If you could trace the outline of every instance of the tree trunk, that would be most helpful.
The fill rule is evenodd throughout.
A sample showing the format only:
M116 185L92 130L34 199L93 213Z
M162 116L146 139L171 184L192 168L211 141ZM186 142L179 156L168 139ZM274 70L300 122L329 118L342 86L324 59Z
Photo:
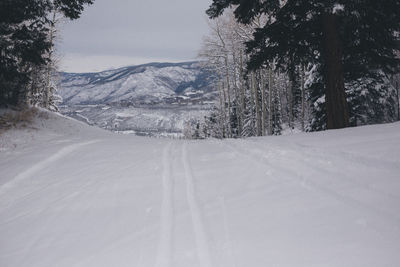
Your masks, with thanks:
M396 80L396 84L397 100L397 105L398 121L400 121L400 105L399 90L400 90L399 86L399 82L397 81ZM400 79L400 76L399 77Z
M348 109L345 92L343 72L341 48L336 15L325 13L322 17L323 34L324 38L323 42L324 46L323 54L325 62L325 70L326 96L327 122L327 129L335 129L344 128L349 126L349 118Z
M49 109L50 105L50 100L52 92L51 91L51 82L52 70L54 62L53 57L53 50L55 30L56 18L57 10L55 9L54 8L51 23L49 40L52 46L49 51L49 58L50 62L48 64L47 68L46 87L44 97L45 98L44 103L44 107L48 109Z
M305 68L301 67L301 103L301 126L303 133L305 130L305 94L305 82L304 78L305 74Z
M225 60L226 75L227 93L227 98L228 96L227 102L228 108L227 106L228 112L228 121L227 119L228 127L228 138L231 138L232 136L231 121L230 123L231 117L231 102L230 87L230 83L229 68L228 57L228 53L226 53Z
M243 58L242 51L240 51L240 68L239 72L240 86L240 103L241 107L240 118L242 126L242 131L240 132L240 136L242 136L242 134L243 130L246 107L245 94L245 85L243 71Z
M240 96L240 91L238 85L239 83L240 85L240 80L238 76L238 65L236 53L235 51L232 51L233 65L233 82L235 97L234 99L235 103L234 107L236 111L235 114L235 118L237 121L237 132L234 134L238 135L236 137L240 136L241 131L242 133L242 129L241 110L241 106L239 102Z
M256 130L257 136L261 136L261 121L259 99L257 83L255 72L253 71L251 74L251 81L254 98L255 106L256 124Z
M288 124L290 129L294 129L294 117L293 106L293 102L294 82L289 79L289 85L290 86L286 87L288 107Z
M225 102L225 95L223 85L223 83L219 78L218 82L218 86L220 98L220 105L221 109L220 111L222 116L223 122L221 126L222 126L222 130L221 128L222 134L222 138L225 138L225 125L226 119Z
M261 93L262 103L261 107L262 127L262 135L265 136L266 134L266 118L267 120L266 113L266 87L265 76L262 74L266 71L263 70L262 73L260 70L261 88Z
M272 101L273 87L272 83L273 83L272 71L272 67L270 67L269 70L269 83L268 81L269 87L269 135L272 135L272 131L273 117L273 105Z

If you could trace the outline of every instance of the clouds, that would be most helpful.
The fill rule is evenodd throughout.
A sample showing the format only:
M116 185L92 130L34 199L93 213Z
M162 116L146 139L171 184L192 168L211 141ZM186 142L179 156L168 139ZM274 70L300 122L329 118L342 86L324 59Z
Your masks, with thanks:
M62 68L69 71L92 71L99 68L99 63L102 68L107 68L108 63L102 59L114 61L113 65L127 65L127 59L139 59L140 63L154 61L161 59L171 61L191 60L195 58L201 42L202 36L208 32L207 27L205 11L212 0L96 0L94 4L87 8L79 20L65 23L62 28L61 34L63 40L60 44L58 50L65 56L61 64ZM82 69L82 62L75 64L73 59L80 56L97 60L92 68L90 62L85 62L85 70ZM128 64L138 64L136 61Z

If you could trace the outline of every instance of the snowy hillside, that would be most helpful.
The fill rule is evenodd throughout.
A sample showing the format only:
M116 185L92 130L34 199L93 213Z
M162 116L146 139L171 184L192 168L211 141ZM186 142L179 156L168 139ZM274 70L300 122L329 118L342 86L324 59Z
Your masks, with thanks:
M308 267L312 266L355 267L400 266L400 123L346 129L309 134L236 140L224 140L190 141L147 138L109 133L60 116L50 114L39 119L29 129L9 131L0 135L0 266L37 267L70 266L213 267Z
M151 63L143 65L126 67L114 70L105 71L97 73L61 73L61 81L59 85L59 92L65 104L71 105L76 104L104 104L124 102L135 102L140 101L144 103L148 103L161 101L167 98L172 98L180 96L183 99L192 95L201 96L204 98L213 98L212 80L210 73L200 67L199 62L188 62L186 63Z
M60 107L61 112L66 115L92 125L114 131L129 133L134 133L138 135L160 136L182 136L185 122L191 119L202 120L216 99L216 93L213 88L213 74L199 66L199 62L188 62L186 63L152 63L144 65L128 67L96 73L62 73L59 92L64 101Z

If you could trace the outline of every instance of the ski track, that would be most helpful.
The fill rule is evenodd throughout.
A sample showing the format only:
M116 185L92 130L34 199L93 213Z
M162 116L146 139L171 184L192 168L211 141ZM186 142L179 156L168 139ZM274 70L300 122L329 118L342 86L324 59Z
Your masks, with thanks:
M226 146L230 148L238 154L254 160L260 164L264 165L271 169L288 174L288 177L292 177L295 179L299 180L302 186L318 191L324 194L328 195L341 202L352 207L366 211L390 220L390 226L394 231L399 231L400 219L398 216L387 212L377 207L365 203L350 196L340 193L325 186L315 181L310 179L306 179L297 173L296 170L291 170L290 167L284 168L280 166L276 167L264 161L268 158L261 150L254 148L250 149L241 147L238 145L234 145L225 143ZM384 221L383 223L387 224L388 222Z
M326 168L321 167L321 164L327 164L329 165L332 160L342 159L344 157L349 160L357 164L361 165L360 168L368 167L371 166L372 162L362 160L358 160L358 156L354 155L351 158L346 156L346 153L340 152L340 154L332 153L328 155L320 151L314 151L314 154L318 152L318 158L321 158L321 163L310 162L301 156L304 155L311 156L312 154L308 150L303 150L300 155L298 151L291 149L286 149L287 153L285 155L285 159L287 159L300 162L304 165L310 167L310 170L314 171L318 171L322 173L328 173L337 176L341 181L349 184L378 195L382 197L396 200L400 200L399 196L373 188L356 180L352 176L347 173L341 172L339 176L337 172ZM263 151L258 148L256 148L249 142L247 142L248 147L252 147L250 151L248 148L246 148L247 154L252 154L255 156L259 155L260 158L267 160L268 156ZM279 150L279 147L273 147L272 149ZM239 147L241 145L236 145L230 144L233 146ZM366 158L361 156L360 158L362 159ZM271 149L270 147L264 149ZM241 149L243 150L243 146Z
M293 161L293 162L297 161L305 165L311 168L309 169L315 171L319 171L322 173L327 173L338 176L341 181L360 188L367 191L380 195L382 197L396 200L400 200L399 197L390 193L381 191L381 190L373 188L356 180L350 175L343 172L338 175L338 173L333 171L328 168L321 167L321 164L311 162L305 159L304 155L311 157L313 154L306 150L302 150L301 155L299 155L299 152L293 149L285 148L287 152L284 157ZM313 150L314 155L318 153L318 158L320 158L322 164L328 164L334 159L343 159L343 157L350 160L356 164L359 164L361 168L371 166L372 162L366 160L366 158L362 156L359 157L353 154L350 158L348 153L340 152L340 154L332 153L328 155L320 150ZM254 144L250 142L246 142L248 146L252 147L251 152L249 149L245 149L248 153L246 154L252 154L256 157L258 154L260 158L268 159L268 155L264 152L258 148L254 148ZM383 169L388 167L393 169L393 167L389 161L387 166L383 167ZM271 147L276 150L282 149L279 147ZM236 145L230 144L233 146L239 147L241 145ZM271 149L269 146L264 149ZM398 169L400 165L395 167Z
M182 161L184 169L186 185L186 194L192 221L195 238L198 259L201 267L213 267L210 251L209 244L203 221L202 217L202 213L197 200L194 181L192 168L188 157L187 144L188 143L184 142L182 148Z
M57 152L49 157L35 164L26 170L20 173L8 182L4 184L0 187L0 196L5 194L10 190L18 186L19 183L25 180L30 179L37 173L53 164L53 163L58 161L69 154L87 145L93 144L99 142L99 140L93 140L91 141L78 143L66 146L62 148Z
M157 255L156 258L155 267L171 267L172 260L173 236L173 226L174 214L173 195L174 191L173 186L173 179L171 175L171 171L172 161L171 157L172 143L168 143L165 147L163 151L162 162L162 166L163 170L162 175L162 192L161 215L161 221L160 232Z

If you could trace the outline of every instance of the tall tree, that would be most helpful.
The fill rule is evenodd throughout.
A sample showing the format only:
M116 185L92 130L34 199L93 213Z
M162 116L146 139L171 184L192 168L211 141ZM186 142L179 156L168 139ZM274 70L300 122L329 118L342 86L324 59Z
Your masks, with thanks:
M26 99L29 93L29 85L32 79L37 73L37 69L47 64L48 60L46 56L53 45L52 40L48 36L51 29L51 12L57 10L70 19L76 19L80 17L85 5L92 4L94 0L0 0L0 106L17 105L23 103Z
M399 65L399 60L395 58L394 53L398 48L396 44L397 39L395 32L400 31L400 1L396 0L377 1L373 0L289 0L285 1L275 0L255 0L251 1L233 0L214 0L207 13L212 18L220 16L227 7L235 6L234 16L242 23L249 23L261 14L266 14L269 19L264 25L255 31L253 40L247 42L247 51L251 56L249 65L253 68L257 68L268 62L275 61L279 67L286 68L292 64L298 65L311 63L319 64L325 91L326 128L340 128L349 126L349 113L346 99L345 82L355 81L361 77L372 76L379 70L389 73L395 72Z

